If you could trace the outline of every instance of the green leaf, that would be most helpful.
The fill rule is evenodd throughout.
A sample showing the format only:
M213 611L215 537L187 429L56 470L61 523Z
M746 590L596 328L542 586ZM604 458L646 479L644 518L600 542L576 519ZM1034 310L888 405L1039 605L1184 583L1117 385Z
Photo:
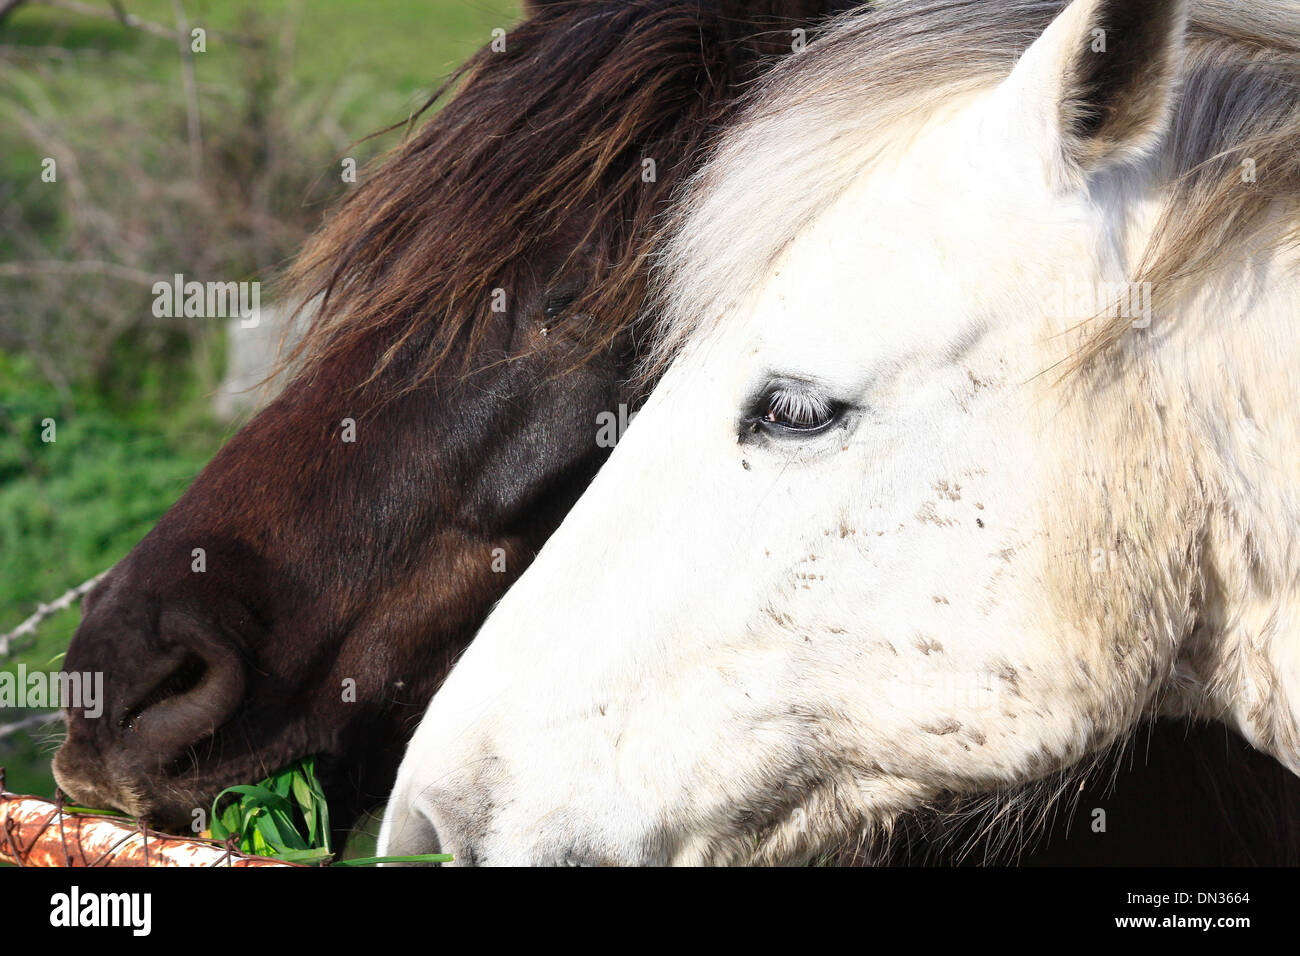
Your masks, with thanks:
M334 867L364 866L387 862L432 862L441 863L452 862L454 858L451 854L416 854L418 855L382 856L344 860L338 861L330 865Z
M214 815L214 828L217 823L221 824L228 834L234 834L243 837L243 810L238 802L230 804L221 814Z
M291 785L293 797L305 812L314 808L314 798L304 775L295 774L292 779Z
M320 843L318 836L318 816L315 797L303 774L295 774L292 780L292 792L306 823L308 839L315 843Z
M214 816L211 823L210 830L214 839L224 841L230 836L230 832L219 817Z
M287 812L271 811L268 816L279 834L278 848L283 849L303 850L311 848L308 842L302 835L294 823L291 815Z
M292 771L282 771L268 780L270 781L273 790L279 797L287 799L289 795L294 775Z
M273 851L283 844L283 837L272 815L267 813L263 813L258 815L255 821L256 834L260 836L268 850Z
M288 862L307 863L319 863L328 859L331 855L329 850L325 848L314 848L302 850L287 850L279 853L278 857Z
M328 803L315 772L315 759L309 757L276 772L257 784L244 784L228 787L219 793L213 803L212 832L217 839L225 839L233 834L243 851L301 862L320 863L330 856L330 832Z
M319 831L317 835L318 842L322 845L328 847L331 833L329 809L328 802L319 782L312 773L309 782L314 797L319 819Z
M226 788L218 798L227 793L242 795L241 803L264 806L288 806L287 799L266 786L260 785L238 785Z
M78 813L118 817L126 818L126 814L116 810L110 809L100 809L77 806L65 805L63 808L64 812L71 813Z

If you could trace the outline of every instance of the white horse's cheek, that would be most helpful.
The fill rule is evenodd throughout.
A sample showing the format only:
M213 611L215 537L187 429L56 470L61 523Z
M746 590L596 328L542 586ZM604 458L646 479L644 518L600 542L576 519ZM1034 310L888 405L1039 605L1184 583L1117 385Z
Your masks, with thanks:
M1060 666L1057 650L1029 638L1040 631L1048 607L1036 569L1042 558L1042 538L1029 523L1034 513L1001 491L983 468L962 468L957 455L915 484L925 492L890 508L868 508L828 529L816 559L800 565L789 593L773 600L802 660L797 669L808 677L780 690L788 698L800 699L801 688L821 687L822 699L806 702L840 718L830 731L846 751L841 755L869 783L888 777L895 797L1018 780L1052 771L1072 756L1080 717L1096 706L1072 668ZM864 811L888 798L871 785L863 795ZM844 579L857 573L856 588ZM827 673L836 678L828 694ZM832 569L829 582L819 568Z

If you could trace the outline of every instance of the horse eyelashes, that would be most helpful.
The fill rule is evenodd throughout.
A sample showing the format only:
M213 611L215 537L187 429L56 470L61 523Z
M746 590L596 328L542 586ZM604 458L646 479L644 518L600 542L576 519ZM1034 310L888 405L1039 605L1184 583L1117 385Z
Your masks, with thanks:
M548 295L545 301L543 309L543 316L549 323L561 317L578 300L581 289L561 289Z
M813 430L828 424L833 417L835 410L830 402L820 395L808 391L783 389L770 392L764 420L772 424L795 430Z
M573 300L569 299L564 301L548 301L543 310L543 316L548 322L558 319L572 304Z

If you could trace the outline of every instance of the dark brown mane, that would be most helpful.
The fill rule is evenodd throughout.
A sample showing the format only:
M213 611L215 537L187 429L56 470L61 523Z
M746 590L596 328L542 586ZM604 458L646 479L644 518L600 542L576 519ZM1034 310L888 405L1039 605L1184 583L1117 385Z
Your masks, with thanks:
M591 208L589 232L572 248L593 250L599 270L568 312L587 350L599 351L632 322L645 292L646 260L656 222L678 177L665 163L689 164L713 129L761 44L788 51L790 38L776 15L766 36L738 36L723 6L662 0L546 4L506 36L504 53L481 48L436 91L415 117L446 101L425 126L382 159L314 237L286 278L291 301L301 309L316 301L306 335L284 360L306 371L367 341L383 343L371 380L403 349L418 348L405 388L427 380L455 351L469 358L491 311L493 289L504 289L513 309L515 291L528 282L546 284L562 276L523 275L553 237L566 212ZM659 163L653 183L641 178L644 158Z

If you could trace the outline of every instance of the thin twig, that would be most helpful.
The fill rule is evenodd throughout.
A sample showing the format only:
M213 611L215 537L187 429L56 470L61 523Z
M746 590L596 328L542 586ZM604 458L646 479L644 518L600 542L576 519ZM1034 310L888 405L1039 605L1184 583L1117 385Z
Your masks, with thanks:
M69 186L70 213L73 220L79 222L83 219L88 205L86 188L80 172L80 167L75 152L62 140L45 127L38 117L15 102L6 103L8 110L33 145L54 158L63 175L62 181Z
M109 572L106 570L66 592L48 604L40 604L35 612L10 632L0 636L0 657L8 656L14 649L13 643L19 639L33 637L40 623L50 616L72 606L94 587Z
M151 286L159 280L160 276L127 266L99 260L66 261L58 260L29 260L20 262L0 263L0 277L24 277L32 275L93 274L126 280Z
M117 4L111 4L111 10L75 0L10 0L9 5L0 9L0 14L5 14L24 2L46 6L100 19L107 19L158 37L169 39L176 39L176 30L125 11ZM221 31L209 30L209 35L234 44L251 47L259 47L263 44L260 38Z
M52 712L43 712L30 715L12 723L0 725L0 739L4 739L12 734L29 730L33 728L64 721L66 717L62 711L54 711Z
M6 43L0 45L0 55L7 57L43 57L64 60L74 60L90 58L103 59L109 55L108 51L94 48L76 49L68 49L63 47L48 45L27 45ZM0 11L1 17L4 11Z
M176 24L176 33L181 59L181 68L187 115L187 127L192 178L196 184L201 181L203 152L199 106L192 48L188 23L181 0L172 0L172 6Z

